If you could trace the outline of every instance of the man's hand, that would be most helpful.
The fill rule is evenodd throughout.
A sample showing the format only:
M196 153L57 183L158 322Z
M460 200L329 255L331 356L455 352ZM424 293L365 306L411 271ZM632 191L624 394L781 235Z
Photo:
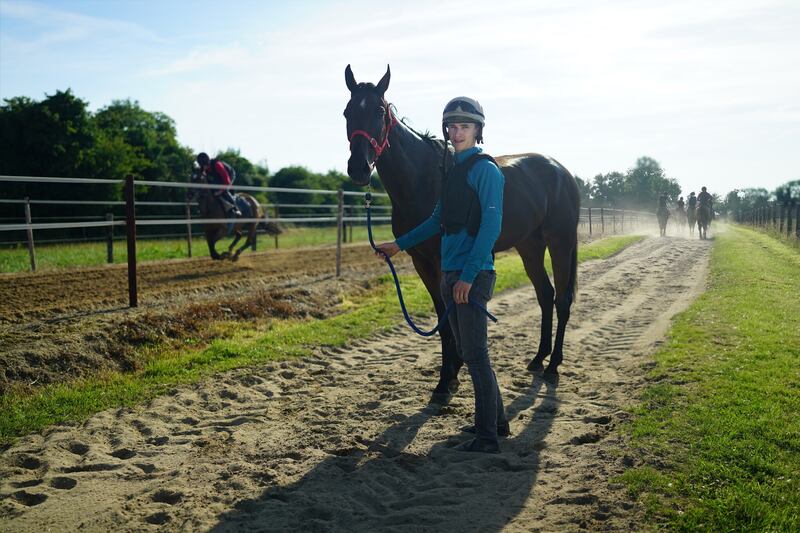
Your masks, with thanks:
M394 242L384 243L376 245L377 250L375 253L376 256L382 259L384 259L384 253L386 257L391 257L398 253L400 250L399 246Z
M465 304L469 303L469 294L472 284L465 282L459 279L453 287L453 295L454 301L458 304Z

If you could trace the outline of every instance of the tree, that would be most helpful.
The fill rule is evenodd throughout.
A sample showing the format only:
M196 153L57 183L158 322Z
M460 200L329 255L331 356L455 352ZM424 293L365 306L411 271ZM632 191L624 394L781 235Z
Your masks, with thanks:
M665 193L672 199L676 199L680 194L681 190L676 180L672 178L667 178L659 163L650 157L644 156L638 159L635 166L627 171L625 178L625 197L628 204L643 209L652 209L660 195Z
M579 191L582 206L586 206L590 205L592 188L589 182L584 180L578 176L575 176Z
M611 172L606 174L598 174L594 177L591 189L591 193L594 200L599 206L611 206L618 205L622 200L624 189L625 176L618 172Z

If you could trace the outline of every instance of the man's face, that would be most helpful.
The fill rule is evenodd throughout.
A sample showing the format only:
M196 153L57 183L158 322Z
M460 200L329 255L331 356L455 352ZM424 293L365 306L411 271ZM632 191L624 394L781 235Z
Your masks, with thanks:
M452 123L447 125L448 137L454 147L456 152L460 152L476 146L477 125L473 123Z

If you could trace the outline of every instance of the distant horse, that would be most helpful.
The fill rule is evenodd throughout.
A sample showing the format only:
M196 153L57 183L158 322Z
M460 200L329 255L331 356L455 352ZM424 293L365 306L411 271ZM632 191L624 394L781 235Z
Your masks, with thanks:
M678 228L681 235L683 235L687 224L687 215L685 209L677 206L674 210L674 218Z
M558 367L563 359L563 340L576 288L577 270L577 231L580 197L575 178L556 160L537 154L527 153L495 157L505 178L502 230L493 250L498 252L514 247L521 257L526 271L534 286L542 313L539 349L527 369L534 371L544 371L543 359L552 353L545 375L551 379L558 375ZM389 67L378 84L357 83L349 65L345 71L345 78L351 97L344 111L351 154L348 163L348 174L356 185L368 185L374 165L392 202L392 229L395 236L405 234L430 216L440 195L441 187L440 167L446 146L444 142L416 132L394 116L393 108L384 97L390 78ZM440 292L440 236L435 236L409 250L415 268L431 297L439 318L446 310ZM442 362L439 381L434 391L433 401L445 402L458 387L458 372L463 363L458 355L450 325L446 321L439 331L442 344ZM547 247L551 256L555 291L544 267L544 255ZM558 318L555 347L552 341L553 304Z
M697 218L697 208L695 207L687 206L687 220L689 231L690 236L693 236L694 232L694 228Z
M697 223L699 235L700 239L707 239L707 230L711 222L712 214L711 207L703 204L699 204L697 208Z
M657 217L659 225L660 231L660 236L666 236L666 231L667 223L670 213L666 206L659 206L657 213Z
M276 235L281 233L280 229L275 223L263 221L259 222L234 222L232 228L234 239L229 246L228 250L221 254L217 252L215 246L216 242L228 234L228 223L225 219L226 214L219 198L213 195L213 189L191 189L187 194L187 199L190 200L197 196L201 218L206 219L220 219L219 222L203 224L203 227L211 258L215 260L226 259L237 261L239 256L244 249L256 243L257 228L260 223L268 235ZM264 215L262 208L255 198L248 194L240 193L234 197L244 219L262 219ZM191 173L191 183L208 183L206 175L200 169L196 169ZM241 239L245 228L247 232L246 242L231 255L232 250Z

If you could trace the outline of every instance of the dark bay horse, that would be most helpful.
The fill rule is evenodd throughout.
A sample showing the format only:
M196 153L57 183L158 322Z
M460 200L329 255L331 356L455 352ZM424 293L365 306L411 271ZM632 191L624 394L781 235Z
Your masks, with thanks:
M576 179L554 159L537 154L527 153L495 157L505 178L502 231L493 249L497 252L515 248L521 257L526 271L534 286L542 313L540 342L537 353L527 368L533 371L544 371L547 378L556 378L563 358L563 340L576 288L577 272L577 229L580 201ZM348 64L344 76L351 96L344 112L351 154L348 163L348 175L357 185L368 185L374 165L392 203L392 232L397 238L430 217L442 189L440 167L445 147L444 142L416 132L396 118L384 96L390 81L390 68L378 83L357 83ZM436 236L409 250L415 268L431 296L437 315L441 317L445 309L440 293L440 237ZM458 386L458 372L463 363L458 355L450 326L446 322L440 330L442 346L442 363L439 381L434 391L433 401L446 402ZM545 270L544 255L549 248L554 274L555 290ZM552 339L553 308L555 304L558 321L554 347ZM546 371L542 362L549 354L550 360Z
M712 216L711 207L700 203L697 207L697 223L698 231L700 239L707 239L707 230L711 222Z
M697 217L696 207L688 206L687 204L687 220L689 231L690 236L693 236L695 223L696 223L696 215Z
M659 224L660 232L660 236L666 236L666 229L668 220L670 213L666 206L659 206L657 213L657 219Z
M232 229L234 239L229 246L228 250L220 254L215 247L216 242L228 234L228 223L223 220L219 222L202 224L211 258L215 260L226 259L236 261L243 250L256 242L257 228L260 223L269 235L276 235L281 233L280 229L275 223L267 222L234 222ZM190 189L186 197L190 200L197 196L201 218L206 219L226 219L225 210L220 201L213 193L212 189ZM249 194L239 193L236 198L237 205L242 213L242 218L249 219L262 219L265 215L258 201ZM191 183L207 183L206 175L200 169L196 169L191 173ZM241 239L245 230L247 231L247 240L231 255L235 246Z

